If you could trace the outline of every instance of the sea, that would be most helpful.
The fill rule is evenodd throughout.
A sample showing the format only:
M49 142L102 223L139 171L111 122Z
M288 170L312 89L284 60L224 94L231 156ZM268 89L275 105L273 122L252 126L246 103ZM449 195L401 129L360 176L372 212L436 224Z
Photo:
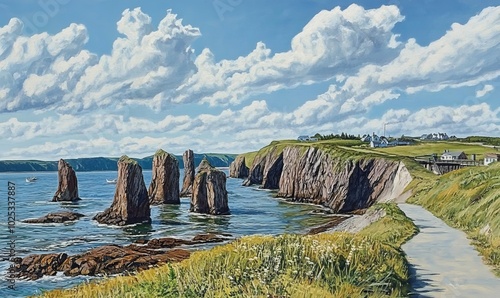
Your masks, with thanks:
M151 210L152 223L120 227L99 224L91 218L111 206L116 186L105 182L117 177L117 171L108 172L77 172L77 176L81 200L73 203L50 202L58 185L57 172L44 172L0 173L0 297L23 297L39 294L50 289L70 287L99 278L86 276L66 277L61 273L36 280L15 280L15 290L9 289L7 270L10 265L8 258L11 235L15 238L15 255L20 258L32 254L56 253L79 254L99 246L112 244L127 245L137 240L170 237L189 239L198 234L211 232L231 234L235 238L247 235L275 235L289 233L306 233L310 228L326 223L330 216L321 212L321 207L307 204L292 204L276 198L275 192L260 189L256 186L244 187L241 179L228 178L226 185L231 216L209 216L189 212L190 198L182 198L180 205L153 206ZM86 215L78 221L59 224L28 224L21 221L30 218L37 218L52 212L65 210L77 212ZM8 182L15 183L15 213L16 219L13 235L8 228ZM147 188L151 180L151 171L142 171ZM37 176L36 182L28 183L26 177ZM228 177L228 168L222 168ZM195 249L209 249L202 246ZM184 173L181 169L181 181Z

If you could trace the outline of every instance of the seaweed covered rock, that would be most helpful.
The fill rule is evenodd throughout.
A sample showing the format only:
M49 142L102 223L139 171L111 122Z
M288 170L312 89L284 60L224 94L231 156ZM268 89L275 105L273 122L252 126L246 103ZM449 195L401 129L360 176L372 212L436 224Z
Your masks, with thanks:
M205 158L200 164L199 168L194 180L190 211L199 213L217 215L222 215L231 214L228 205L228 196L226 188L226 177L225 173L211 166Z
M103 212L98 214L93 218L100 223L124 226L128 224L151 222L150 213L150 207L148 193L143 178L142 169L138 163L126 156L122 156L118 162L118 176L114 198L112 205Z
M78 192L78 183L77 179L76 174L71 165L62 159L60 159L58 163L58 187L56 192L52 200L53 202L64 201L73 201L80 200Z
M179 164L177 158L173 155L166 152L160 149L155 154L153 158L152 173L152 180L148 192L150 203L151 205L168 204L180 204L179 177L180 176L179 169Z
M184 152L183 156L184 172L183 185L180 194L181 197L185 197L191 195L192 191L193 182L195 177L195 170L194 153L193 151L189 149Z

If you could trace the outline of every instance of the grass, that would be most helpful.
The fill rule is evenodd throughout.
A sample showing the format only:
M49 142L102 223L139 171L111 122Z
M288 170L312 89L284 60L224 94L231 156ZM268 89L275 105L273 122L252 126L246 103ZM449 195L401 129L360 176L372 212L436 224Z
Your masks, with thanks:
M486 167L471 167L448 173L436 179L426 181L422 191L414 196L410 201L421 205L443 220L449 225L459 229L465 231L487 264L491 265L496 275L500 277L500 162ZM490 232L485 234L480 232L486 226L490 227Z
M470 158L470 154L476 154L478 159L483 159L485 153L495 152L495 149L482 146L481 145L465 144L457 142L421 142L414 145L372 149L372 150L401 156L412 157L427 155L430 155L434 153L441 154L446 150L455 151L464 151Z
M89 283L67 290L56 290L44 293L42 297L50 298L61 297L398 297L405 296L408 291L408 274L407 263L399 246L418 230L409 219L393 204L382 204L372 208L385 208L386 216L357 234L338 233L307 236L300 235L264 236L256 236L244 237L231 243L208 250L193 253L189 259L177 264L171 264L141 272L134 276L126 276L110 278L98 283Z

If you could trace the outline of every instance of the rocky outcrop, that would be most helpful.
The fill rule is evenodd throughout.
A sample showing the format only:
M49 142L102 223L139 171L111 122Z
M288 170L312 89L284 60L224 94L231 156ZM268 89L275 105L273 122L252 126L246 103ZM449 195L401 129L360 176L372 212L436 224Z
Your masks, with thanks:
M153 239L149 241L140 241L136 244L132 244L127 246L109 245L99 247L82 254L70 256L65 253L41 254L30 255L23 258L13 258L14 266L13 277L30 279L35 280L47 275L55 275L59 272L63 272L66 276L109 274L116 274L124 272L133 272L148 269L152 266L156 266L170 262L177 262L189 258L190 252L184 249L174 248L182 245L187 246L205 243L213 243L226 241L228 239L212 234L203 234L195 237L191 240L187 240L172 238L167 238Z
M52 200L53 202L60 201L73 201L80 200L78 192L78 183L77 178L75 172L71 166L67 162L62 159L60 159L58 163L58 187L56 192Z
M259 152L254 159L254 161L250 170L248 178L243 182L243 186L248 186L256 184L260 184L262 188L269 189L275 189L279 188L279 184L281 172L283 168L283 154L278 147L274 146L262 153Z
M151 222L150 213L150 205L147 190L143 178L142 169L137 162L126 156L122 156L118 162L118 175L114 199L111 206L103 212L96 215L94 219L101 223L123 226L129 224Z
M230 168L229 176L233 178L247 178L249 174L249 169L246 165L246 163L245 156L241 155L240 155L231 163Z
M28 219L22 221L25 223L63 223L69 221L74 221L84 216L84 215L79 213L66 211L64 211L60 212L50 213L42 217L34 219Z
M294 201L318 204L331 208L335 212L348 212L353 210L367 208L377 201L388 201L396 199L412 179L403 163L380 158L361 158L357 159L341 157L334 157L317 148L310 147L306 150L300 147L286 147L283 151L283 167L280 177L278 196Z
M151 205L168 204L180 204L179 177L180 176L179 169L179 164L175 156L160 149L155 153L152 164L152 180L148 190L149 199Z
M226 177L225 173L211 166L207 160L203 160L200 164L198 171L193 184L193 192L192 194L190 211L199 213L217 215L231 214L228 205L228 196L226 188Z
M183 155L184 172L183 185L180 194L181 198L182 197L190 196L192 193L192 188L195 176L194 154L192 150L186 150Z

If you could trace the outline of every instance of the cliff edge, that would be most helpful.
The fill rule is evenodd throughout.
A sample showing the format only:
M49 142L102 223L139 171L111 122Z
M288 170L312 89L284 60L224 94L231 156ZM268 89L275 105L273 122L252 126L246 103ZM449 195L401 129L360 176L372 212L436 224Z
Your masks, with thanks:
M289 201L318 204L329 208L334 212L346 212L369 207L376 202L404 201L408 195L404 190L412 180L410 173L402 161L387 158L370 156L354 150L350 150L337 146L326 146L322 148L309 145L298 145L282 146L277 145L268 147L256 154L247 178L242 185L260 184L263 189L278 189L278 197L284 198Z

